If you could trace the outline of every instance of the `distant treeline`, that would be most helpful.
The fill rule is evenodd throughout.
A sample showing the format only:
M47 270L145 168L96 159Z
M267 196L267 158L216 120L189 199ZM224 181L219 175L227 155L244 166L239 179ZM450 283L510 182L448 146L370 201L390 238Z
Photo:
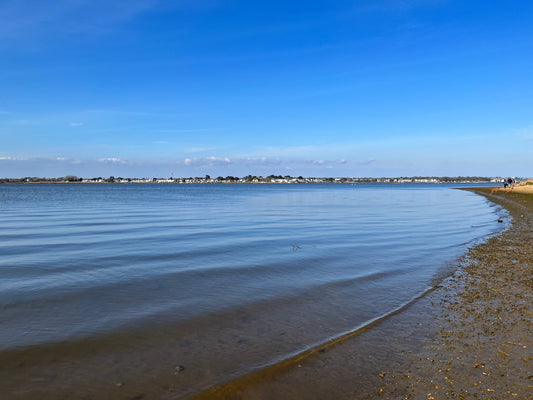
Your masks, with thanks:
M14 178L0 178L0 183L411 183L427 183L498 182L502 181L502 178L496 177L466 176L445 177L427 176L401 177L382 177L378 178L368 177L304 177L302 176L294 177L287 175L270 175L266 177L261 176L249 175L242 177L229 176L212 178L207 174L203 177L165 178L128 178L111 176L107 178L100 177L90 178L82 178L72 175L55 178L34 177Z

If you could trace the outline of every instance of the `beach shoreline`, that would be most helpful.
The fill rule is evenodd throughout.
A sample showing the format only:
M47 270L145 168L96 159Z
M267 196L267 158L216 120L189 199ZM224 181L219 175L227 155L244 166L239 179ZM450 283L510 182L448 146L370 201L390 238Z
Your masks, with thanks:
M379 398L398 399L443 399L448 398L519 399L530 398L533 388L531 361L533 357L532 327L533 313L531 298L533 294L533 282L531 276L533 256L533 198L529 187L516 187L512 190L495 192L488 188L465 189L483 196L508 210L512 219L512 224L508 230L471 249L466 255L462 266L437 294L439 298L437 323L439 327L438 337L425 344L417 357L411 357L412 363L406 374L393 373L388 375L379 391L386 395Z
M308 353L297 359L235 380L224 385L210 389L193 399L325 399L443 399L447 398L518 399L528 398L533 387L533 379L530 375L533 345L531 336L533 310L531 306L532 287L531 272L533 256L533 196L515 191L494 191L490 188L462 188L483 196L508 210L513 221L509 229L470 249L461 260L457 271L424 296L401 311L372 325L371 329L364 329L346 339Z

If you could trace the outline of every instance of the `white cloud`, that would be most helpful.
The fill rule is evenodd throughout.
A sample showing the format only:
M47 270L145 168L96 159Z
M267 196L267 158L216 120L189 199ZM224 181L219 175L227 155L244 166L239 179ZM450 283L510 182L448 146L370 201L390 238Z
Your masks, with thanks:
M79 159L74 159L63 157L56 157L53 161L63 162L73 164L81 164L83 160ZM41 159L43 161L47 159Z
M75 127L82 126L85 124L82 122L70 122L69 126L70 125L71 127Z
M277 165L281 163L281 160L278 158L274 159L265 157L256 157L254 158L247 158L242 160L243 163L247 165Z
M195 158L186 158L182 163L188 166L198 166L202 167L219 165L224 164L229 164L233 162L227 157L219 157L209 156L211 157Z
M231 161L230 159L226 157L222 158L214 157L207 157L207 160L215 162L219 162L230 163Z
M330 168L334 165L341 165L349 163L346 159L334 160L312 159L306 159L302 161L297 159L292 161L294 163L299 163L303 162L307 164L310 164L318 166L324 166L328 168Z
M127 163L123 160L119 158L111 157L107 158L102 158L98 160L98 162L105 163L113 163L123 164Z

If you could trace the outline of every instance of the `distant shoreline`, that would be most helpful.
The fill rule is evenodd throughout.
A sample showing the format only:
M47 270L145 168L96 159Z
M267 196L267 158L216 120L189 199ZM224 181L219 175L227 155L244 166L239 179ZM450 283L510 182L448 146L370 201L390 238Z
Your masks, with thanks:
M502 184L504 178L498 177L423 177L418 176L412 177L387 177L375 178L363 177L359 178L353 177L297 177L274 175L270 175L266 177L249 175L244 177L235 177L231 176L212 178L208 175L204 177L174 178L125 178L119 177L99 178L79 178L75 176L70 176L55 178L40 178L36 177L14 178L0 178L0 184L114 184L231 184L303 184L326 183L349 183L353 184L364 183L388 183L399 184L410 183L433 184L449 183L454 184L474 183L479 184L483 183L497 185Z

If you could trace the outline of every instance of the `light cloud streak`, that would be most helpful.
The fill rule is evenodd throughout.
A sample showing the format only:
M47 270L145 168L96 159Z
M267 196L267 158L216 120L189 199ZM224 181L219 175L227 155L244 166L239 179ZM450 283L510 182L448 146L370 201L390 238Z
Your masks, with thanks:
M107 32L114 26L125 22L133 18L140 13L147 10L158 3L154 0L132 0L125 2L102 0L56 0L49 2L45 2L37 0L5 0L0 5L0 38L9 39L24 37L40 40L47 36L55 34L90 34Z
M110 157L108 158L102 158L98 160L98 162L103 163L111 163L126 164L126 161L122 160L122 159L114 157Z
M267 176L271 174L290 174L296 176L366 176L371 177L392 176L439 175L483 175L494 176L517 175L511 173L528 159L527 154L521 154L506 159L505 163L497 164L490 158L473 155L467 164L463 163L459 165L455 158L446 158L409 161L401 158L386 157L382 159L346 159L334 160L312 159L272 159L265 157L232 159L225 157L188 158L181 160L126 160L115 157L95 159L85 159L61 157L47 158L17 158L10 156L0 156L0 177L20 177L31 176L56 177L72 174L82 177L112 176L137 177L155 177L168 176L181 177L196 176L200 174L244 176L249 174ZM2 171L12 171L7 175L2 176Z
M227 157L219 157L209 156L211 157L197 158L187 158L181 162L185 165L189 166L210 167L222 164L230 164L232 161Z
M282 161L278 158L272 159L274 158L260 157L256 157L254 158L247 158L242 160L242 161L245 165L254 166L263 166L274 165L278 165L282 163Z

